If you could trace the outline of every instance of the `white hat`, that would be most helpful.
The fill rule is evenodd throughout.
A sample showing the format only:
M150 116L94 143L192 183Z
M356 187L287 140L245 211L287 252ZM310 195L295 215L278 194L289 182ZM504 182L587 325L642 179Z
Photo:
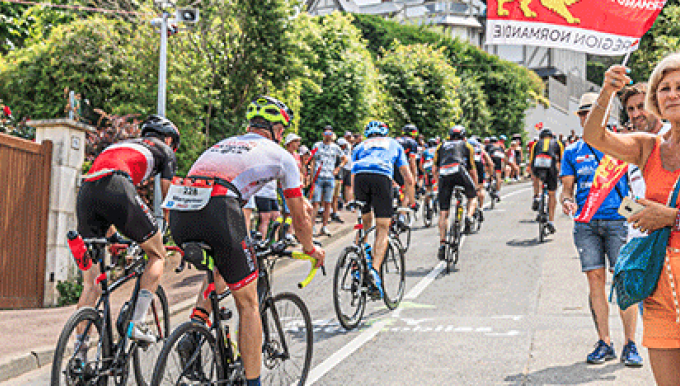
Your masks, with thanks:
M340 146L345 146L349 144L349 142L343 138L339 138L337 141L337 144Z
M586 112L591 110L593 104L596 103L599 94L595 93L586 93L582 95L580 99L579 106L575 114L579 114L581 112Z
M310 152L309 148L304 145L301 145L299 149L299 153L300 155L304 155Z
M287 145L292 142L296 140L301 140L301 137L294 133L290 133L286 136L285 140L284 145Z

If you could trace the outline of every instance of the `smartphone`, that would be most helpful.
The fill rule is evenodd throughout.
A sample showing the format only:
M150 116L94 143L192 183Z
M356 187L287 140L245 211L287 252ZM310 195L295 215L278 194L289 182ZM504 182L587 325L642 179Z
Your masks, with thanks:
M627 219L633 215L638 213L643 210L645 206L636 202L635 200L628 196L624 197L620 206L618 209L619 214Z

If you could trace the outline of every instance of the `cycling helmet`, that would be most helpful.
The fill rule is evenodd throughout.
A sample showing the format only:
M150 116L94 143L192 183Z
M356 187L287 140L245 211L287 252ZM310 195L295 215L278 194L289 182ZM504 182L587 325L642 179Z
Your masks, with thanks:
M490 136L492 137L489 137L489 139L491 143L495 143L498 142L498 138L494 136Z
M176 152L180 144L180 133L176 125L166 118L159 115L153 114L148 117L141 125L141 137L152 136L172 137L172 149Z
M276 140L272 127L276 124L280 123L286 128L288 128L294 117L293 111L282 102L272 97L260 95L247 106L246 117L249 121L250 126L269 130L272 136L272 140ZM252 122L256 118L262 118L267 122L266 124L259 122Z
M415 125L411 124L408 124L403 127L402 131L404 135L407 135L411 137L415 137L417 136L419 132L417 127Z
M383 122L379 121L371 121L366 125L364 135L368 137L375 135L383 136L387 136L389 129L387 125Z
M469 139L468 138L468 143L474 147L476 147L480 146L480 144L478 140L474 137L473 137Z
M552 131L548 128L544 128L540 131L539 136L539 138L542 139L549 137L553 137L553 135Z
M465 136L466 131L465 127L464 127L460 125L457 125L452 127L449 131L449 135L450 139L463 139Z
M436 138L432 138L428 139L427 143L429 147L433 147L437 146L438 142Z
M503 135L501 135L499 136L500 140L505 141L507 140L507 136Z

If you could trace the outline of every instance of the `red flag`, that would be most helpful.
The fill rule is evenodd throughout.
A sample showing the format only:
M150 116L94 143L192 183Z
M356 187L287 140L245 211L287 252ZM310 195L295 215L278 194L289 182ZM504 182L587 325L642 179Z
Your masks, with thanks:
M488 0L487 5L487 24L486 28L487 44L507 44L543 46L568 49L602 55L622 55L637 48L638 41L653 24L666 2L665 0L505 0Z

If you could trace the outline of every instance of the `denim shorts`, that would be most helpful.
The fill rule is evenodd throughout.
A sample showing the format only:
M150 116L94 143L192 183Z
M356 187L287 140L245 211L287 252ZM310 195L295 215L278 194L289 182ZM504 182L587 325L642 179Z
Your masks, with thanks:
M606 268L605 255L607 256L609 267L613 268L619 255L619 251L626 242L627 234L627 226L625 220L592 220L588 223L575 222L573 233L575 243L580 259L582 267L582 271L585 272L601 268Z
M330 203L333 199L333 196L335 184L335 180L332 178L318 178L315 184L313 193L312 202L319 202L321 201Z

